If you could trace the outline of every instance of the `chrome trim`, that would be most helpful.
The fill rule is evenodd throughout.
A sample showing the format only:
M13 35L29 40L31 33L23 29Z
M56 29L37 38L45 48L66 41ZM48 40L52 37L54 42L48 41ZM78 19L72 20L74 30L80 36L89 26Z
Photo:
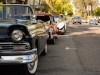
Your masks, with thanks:
M28 42L24 43L19 43L7 42L0 42L0 51L14 51L12 50L16 51L13 49L14 46L19 45L25 45L25 50L29 50L29 43Z
M19 64L23 63L21 64L33 62L37 59L38 56L36 52L32 53L34 54L27 55L23 55L13 56L1 56L0 60L0 64L9 64L7 63L11 64L9 63L13 64L12 63L14 64L19 63ZM37 49L34 49L34 51L37 51Z
M23 63L21 64L26 63L34 62L37 58L38 57L37 54L37 48L29 49L28 48L25 50L12 50L14 49L7 50L9 49L5 50L0 50L0 64L13 64L11 63L16 64L20 63L19 64ZM6 46L10 47L9 46L13 47L11 46L15 45L28 45L29 43L28 42L24 43L20 43L6 42L1 42L0 45L0 47Z
M0 53L5 54L21 54L19 55L26 53L30 53L31 54L35 52L36 51L37 51L36 47L35 49L24 51L25 50L21 51L20 50L18 51L15 50L11 51L3 51L5 50L1 51L0 52Z

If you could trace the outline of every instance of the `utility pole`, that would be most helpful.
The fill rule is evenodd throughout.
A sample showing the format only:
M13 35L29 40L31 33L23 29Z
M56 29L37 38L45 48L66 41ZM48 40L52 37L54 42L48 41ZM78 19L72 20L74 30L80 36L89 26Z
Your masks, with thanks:
M6 0L6 4L7 4L7 0Z
M35 0L33 0L33 12L35 12Z

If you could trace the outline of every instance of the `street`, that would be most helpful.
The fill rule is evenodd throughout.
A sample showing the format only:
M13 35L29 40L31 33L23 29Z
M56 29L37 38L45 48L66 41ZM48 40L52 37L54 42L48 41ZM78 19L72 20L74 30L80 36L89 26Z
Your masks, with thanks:
M40 56L39 59L38 68L36 74L37 75L100 75L100 24L98 25L91 25L91 26L85 23L81 24L83 25L78 24L74 24L74 26L71 22L67 28L67 31L65 35L58 35L58 39L56 40L56 44L53 45L51 44L48 45L48 54L45 56ZM7 65L9 66L1 66L0 69L0 75L24 75L21 67L20 69L19 66L13 66Z

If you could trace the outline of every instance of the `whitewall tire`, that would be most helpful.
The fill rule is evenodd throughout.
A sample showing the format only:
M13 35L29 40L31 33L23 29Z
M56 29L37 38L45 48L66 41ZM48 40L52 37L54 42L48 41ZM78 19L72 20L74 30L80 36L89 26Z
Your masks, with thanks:
M26 69L24 71L25 75L34 75L36 73L38 62L38 56L37 58L34 62L30 63L24 65L24 69Z
M47 45L46 43L44 50L43 49L42 55L46 55L47 53Z

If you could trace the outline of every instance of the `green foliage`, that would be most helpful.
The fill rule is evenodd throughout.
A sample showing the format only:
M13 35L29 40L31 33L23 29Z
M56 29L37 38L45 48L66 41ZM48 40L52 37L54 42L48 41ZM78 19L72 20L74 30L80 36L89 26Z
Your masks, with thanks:
M58 12L64 14L66 12L69 14L67 15L72 15L73 14L72 5L71 6L69 2L71 1L69 0L50 0L49 4L48 2L46 6L45 2L44 5L45 7L43 11L50 11L49 7L51 6L51 11L56 12Z
M65 8L65 12L69 13L67 14L71 16L73 15L73 10L71 9L73 9L72 5L71 5L68 3L67 3Z
M48 4L44 1L43 2L43 7L45 7L41 10L44 12L50 12L50 8Z
M100 7L97 7L95 10L95 14L96 16L100 16Z
M96 8L98 4L98 2L91 0L74 0L74 2L73 2L77 10L78 9L79 10L81 14L83 14L87 12L88 12L87 9L87 5L91 5L92 9L91 11L94 12L94 8Z
M43 7L42 12L56 12L60 13L65 14L66 11L67 13L67 14L71 16L72 14L73 16L72 4L71 6L69 2L71 1L69 0L44 0L42 4L44 8Z

